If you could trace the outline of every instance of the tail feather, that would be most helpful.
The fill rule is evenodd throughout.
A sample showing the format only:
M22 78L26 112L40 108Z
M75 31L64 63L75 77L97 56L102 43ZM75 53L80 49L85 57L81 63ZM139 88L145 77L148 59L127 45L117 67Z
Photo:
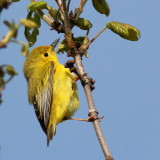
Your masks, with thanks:
M56 125L52 124L50 128L48 128L47 133L47 146L49 146L50 139L51 141L53 137L56 133Z

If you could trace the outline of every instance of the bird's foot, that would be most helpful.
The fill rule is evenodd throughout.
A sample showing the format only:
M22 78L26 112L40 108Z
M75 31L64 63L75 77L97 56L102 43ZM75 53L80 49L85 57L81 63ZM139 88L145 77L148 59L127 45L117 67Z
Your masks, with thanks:
M65 120L75 120L80 121L93 122L95 120L103 119L104 117L105 116L100 117L94 116L92 116L86 119L73 118L69 117L70 118L65 118Z
M76 74L77 74L77 69L74 65L75 61L72 59L73 60L69 60L65 63L64 67L65 65L65 68L69 68L70 70L70 72L72 72Z
M79 79L79 77L77 76L74 77L74 82L78 81Z
M74 59L70 60L68 60L65 64L65 68L70 68L74 67L74 63L75 63Z

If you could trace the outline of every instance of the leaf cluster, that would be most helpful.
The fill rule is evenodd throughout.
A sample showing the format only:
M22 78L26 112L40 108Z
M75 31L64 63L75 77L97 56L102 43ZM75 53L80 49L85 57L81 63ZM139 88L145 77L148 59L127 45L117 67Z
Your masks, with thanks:
M29 51L28 49L29 47L26 43L19 41L16 40L18 33L19 28L23 25L23 26L27 26L29 29L36 28L38 27L36 23L34 21L26 19L21 19L17 25L13 20L12 22L6 21L4 21L4 23L8 28L9 29L7 33L0 42L0 48L4 48L6 47L8 43L13 42L21 45L22 46L21 49L22 55L27 56Z
M2 91L5 87L8 82L16 75L17 75L17 73L14 68L10 65L0 65L0 105L2 102L2 98L1 100L2 95Z
M25 36L29 43L29 46L32 46L36 41L37 37L39 33L38 29L40 26L40 16L39 19L37 13L42 10L47 10L50 15L52 19L52 23L51 27L52 30L56 30L59 33L63 33L65 32L64 27L64 23L63 14L60 10L56 10L53 6L48 6L47 2L43 1L35 1L31 3L30 3L27 9L29 12L27 16L27 19L31 19L32 20L36 23L38 24L38 28L34 28L31 32L30 34L29 30L30 31L26 25L25 30ZM121 37L128 40L133 41L137 41L140 37L140 31L136 28L128 24L113 21L108 23L107 23L103 31L108 28L109 29L113 32L117 34ZM85 4L82 0L78 8L77 7L73 13L73 10L69 11L69 7L68 10L69 16L68 16L70 24L71 29L76 26L82 30L86 30L88 31L92 28L93 24L88 20L79 16L82 12ZM110 13L110 9L108 4L106 0L92 0L92 4L95 10L100 14L104 15L108 17ZM70 46L68 46L67 42L64 38L58 48L58 53L61 52L68 52ZM80 43L82 46L83 42L81 41L77 41L78 36L77 38L75 38L73 36L75 43ZM33 14L34 11L34 16L35 17L31 17L31 13ZM89 44L86 44L86 46L89 46ZM37 18L35 18L36 15ZM83 47L86 48L88 48L87 47ZM87 42L90 43L92 42Z

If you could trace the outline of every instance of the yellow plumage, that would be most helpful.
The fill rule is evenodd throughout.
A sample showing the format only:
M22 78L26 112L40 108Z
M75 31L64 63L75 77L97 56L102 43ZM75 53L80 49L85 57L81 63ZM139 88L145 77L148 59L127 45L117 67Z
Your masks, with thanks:
M27 58L24 64L24 74L27 80L28 84L28 99L30 104L33 104L35 112L43 130L47 136L47 145L55 134L56 130L56 125L61 122L67 118L71 117L78 108L79 107L79 103L76 83L75 82L75 76L70 72L68 68L66 68L58 62L58 59L55 52L53 51L52 46L40 46L32 50L32 51Z

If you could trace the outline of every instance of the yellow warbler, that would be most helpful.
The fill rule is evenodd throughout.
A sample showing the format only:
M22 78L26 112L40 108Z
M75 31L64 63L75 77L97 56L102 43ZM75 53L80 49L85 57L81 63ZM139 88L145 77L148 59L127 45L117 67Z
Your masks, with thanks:
M59 62L54 49L59 40L56 40L52 46L40 46L33 49L27 58L24 64L24 74L27 80L28 84L28 100L30 104L33 104L35 112L41 126L47 137L47 145L49 142L56 133L56 125L66 119L72 116L79 106L79 103L76 83L74 74L70 72L68 68L66 68L61 64Z

